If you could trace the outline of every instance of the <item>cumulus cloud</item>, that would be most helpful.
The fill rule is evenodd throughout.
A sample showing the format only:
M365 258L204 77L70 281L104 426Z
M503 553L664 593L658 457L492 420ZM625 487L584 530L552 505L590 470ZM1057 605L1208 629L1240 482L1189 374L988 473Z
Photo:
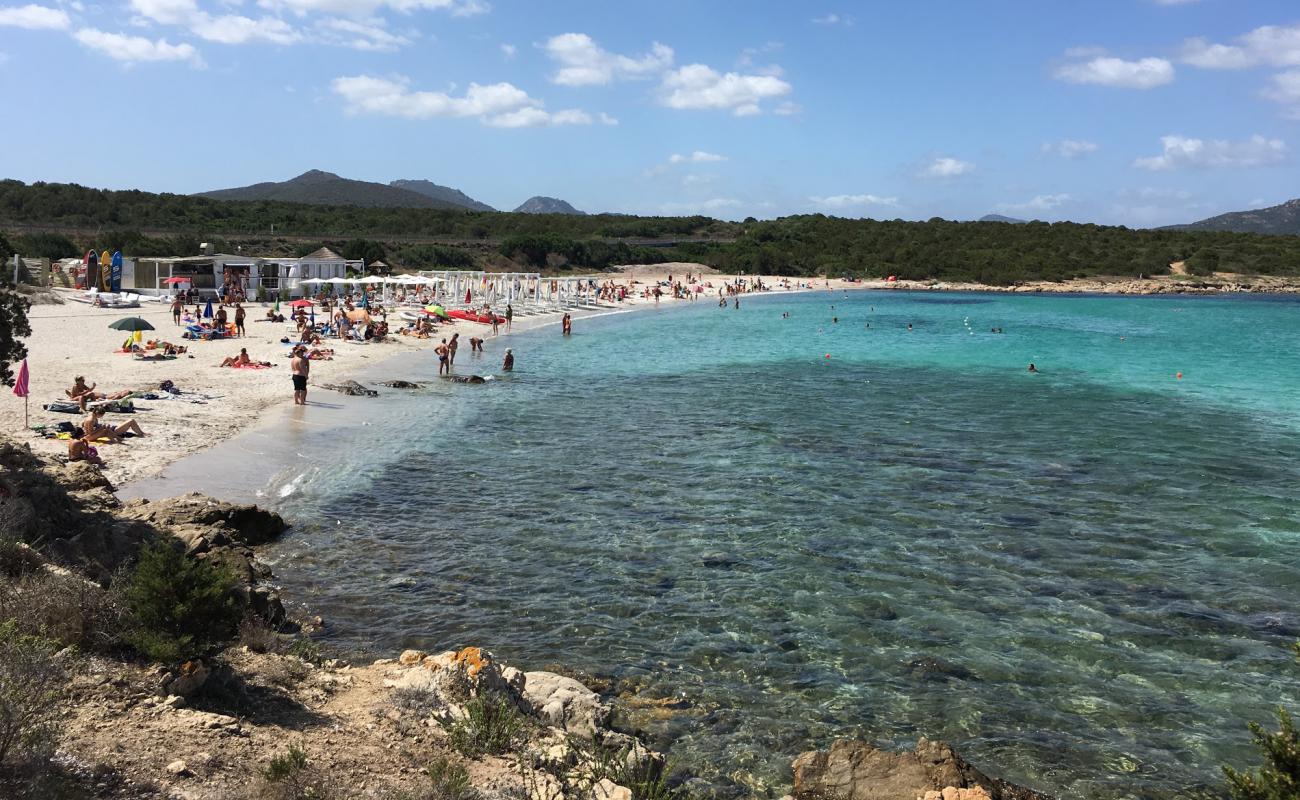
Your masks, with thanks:
M997 205L999 210L1009 212L1042 212L1049 211L1069 202L1072 198L1070 194L1064 193L1039 195L1023 203L1006 203Z
M1258 134L1243 141L1205 140L1174 135L1169 135L1161 138L1163 151L1160 155L1136 159L1134 167L1154 171L1161 171L1185 168L1209 169L1214 168L1247 168L1263 166L1284 161L1287 156L1287 146L1281 139L1268 139Z
M975 164L950 157L937 157L921 170L919 177L939 179L946 179L959 177L974 172Z
M605 85L619 79L632 79L650 77L673 65L674 54L671 48L657 42L652 43L650 52L637 58L612 53L603 49L588 35L581 33L565 33L551 38L544 45L545 53L560 66L551 79L554 83L571 86Z
M1100 85L1120 88L1149 89L1173 82L1175 75L1174 66L1166 59L1152 57L1131 61L1111 56L1098 55L1094 57L1067 63L1056 68L1054 75L1057 79L1071 83Z
M888 206L897 206L899 202L898 197L888 197L871 194L845 194L824 197L818 196L813 196L809 198L812 203L832 209L839 209L871 205Z
M1042 144L1042 152L1053 154L1068 159L1079 159L1097 151L1099 148L1097 144L1084 140L1064 139L1056 142Z
M506 82L487 85L471 83L463 96L458 97L444 92L414 91L409 87L409 79L400 76L388 78L361 75L337 78L331 83L332 90L344 100L346 111L351 114L372 114L413 119L448 118L478 118L483 124L495 127L512 128L592 124L592 115L578 109L570 109L553 112L545 111L542 101L531 97L524 91ZM611 119L601 114L601 121L608 124Z
M1281 105L1283 109L1283 116L1295 120L1300 120L1300 70L1292 70L1277 74L1272 77L1271 85L1263 91L1264 97Z
M256 0L259 7L275 11L286 11L302 16L313 13L352 17L372 17L379 9L387 8L400 13L408 13L425 10L438 10L448 12L455 16L469 16L487 12L490 8L487 4L473 0Z
M514 58L517 52L517 49L515 45L507 43L503 43L499 46L504 57L508 60Z
M69 15L61 9L52 8L33 4L29 4L18 7L0 7L0 26L17 27L32 30L44 29L57 30L67 29L71 23Z
M189 61L197 65L202 64L198 51L188 43L171 44L164 39L151 40L147 38L110 33L90 28L81 28L72 35L82 45L117 60L130 63L139 62Z
M669 163L673 164L692 163L705 163L720 162L728 160L726 156L706 152L700 150L696 150L689 154L672 154L669 159Z
M1213 43L1202 37L1185 40L1182 47L1180 58L1184 63L1207 69L1241 69L1263 65L1283 67L1300 65L1300 23L1287 26L1262 26L1235 38L1231 44Z
M660 102L669 108L695 110L730 110L735 116L747 116L761 113L761 101L783 96L792 92L792 85L774 75L749 75L732 72L720 73L703 64L691 64L665 74L660 87Z

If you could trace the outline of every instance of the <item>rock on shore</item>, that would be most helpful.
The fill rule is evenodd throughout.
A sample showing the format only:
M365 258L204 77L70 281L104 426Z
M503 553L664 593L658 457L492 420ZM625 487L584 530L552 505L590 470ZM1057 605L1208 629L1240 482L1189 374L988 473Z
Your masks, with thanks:
M881 750L861 741L838 740L828 750L806 752L793 761L794 795L797 799L833 798L841 800L1052 800L1049 796L986 775L965 761L946 744L921 738L914 751L896 752Z

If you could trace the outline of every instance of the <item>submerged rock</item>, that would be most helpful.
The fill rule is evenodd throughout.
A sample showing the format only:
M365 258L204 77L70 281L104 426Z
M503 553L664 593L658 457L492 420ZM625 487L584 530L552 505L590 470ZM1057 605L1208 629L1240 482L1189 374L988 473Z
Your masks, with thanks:
M403 380L391 380L378 382L382 385L390 388L405 389L419 389L423 387L420 384Z
M321 384L320 388L339 392L351 396L377 397L379 393L372 389L365 387L352 379L338 384Z
M1049 796L985 775L956 754L949 745L921 738L913 752L896 752L881 750L861 741L837 740L827 751L810 751L799 756L793 763L795 798L835 797L844 800L915 800L933 791L944 800L954 797L970 800L1052 800ZM970 792L984 790L984 795ZM959 790L969 790L963 795Z
M448 375L443 377L455 383L464 384L483 384L488 382L487 378L477 375L470 375L466 376L462 375Z

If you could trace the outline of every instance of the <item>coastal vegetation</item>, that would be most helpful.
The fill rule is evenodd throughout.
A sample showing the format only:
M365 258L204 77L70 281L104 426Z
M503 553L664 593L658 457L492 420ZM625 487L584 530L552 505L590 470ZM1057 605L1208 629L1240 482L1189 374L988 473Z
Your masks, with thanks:
M816 214L729 223L702 216L660 217L482 212L457 209L395 208L313 205L275 201L224 201L192 196L92 189L73 185L0 181L0 228L14 229L8 246L28 256L67 257L91 247L137 256L193 254L203 240L226 252L245 241L253 248L293 236L295 251L308 251L326 243L349 257L388 261L394 266L418 269L515 268L561 272L603 270L613 265L694 260L725 272L795 276L823 275L977 282L998 286L1096 276L1135 277L1168 274L1170 263L1184 262L1191 277L1219 271L1255 275L1300 275L1300 237L1216 231L1155 230L1071 223L956 222L937 218L922 222L849 219Z

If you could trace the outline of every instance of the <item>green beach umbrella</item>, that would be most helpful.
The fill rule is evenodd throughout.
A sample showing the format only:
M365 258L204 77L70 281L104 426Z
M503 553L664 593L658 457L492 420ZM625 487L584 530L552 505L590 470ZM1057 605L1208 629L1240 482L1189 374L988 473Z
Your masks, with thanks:
M116 321L107 326L111 329L133 332L138 331L154 330L155 328L147 321L139 317L128 317Z

